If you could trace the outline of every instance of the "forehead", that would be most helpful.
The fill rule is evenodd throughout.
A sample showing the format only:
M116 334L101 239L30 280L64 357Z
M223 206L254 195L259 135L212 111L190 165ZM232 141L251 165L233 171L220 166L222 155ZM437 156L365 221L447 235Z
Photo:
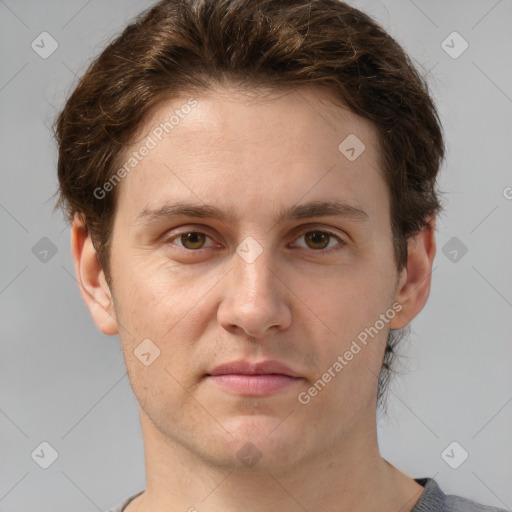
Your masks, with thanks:
M340 199L378 215L380 209L387 207L387 192L378 163L378 137L376 129L371 122L332 102L337 99L324 90L312 87L302 87L292 90L244 92L235 88L216 89L196 94L190 94L162 103L154 110L127 154L127 158L144 146L151 147L122 181L119 192L117 210L127 219L134 220L140 211L185 199L214 204L250 217L257 208L261 217L304 200Z

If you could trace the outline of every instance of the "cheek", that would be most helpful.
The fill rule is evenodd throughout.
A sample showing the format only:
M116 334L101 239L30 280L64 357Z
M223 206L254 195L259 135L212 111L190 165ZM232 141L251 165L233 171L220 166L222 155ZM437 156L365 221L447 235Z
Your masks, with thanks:
M384 313L389 306L389 299L392 289L392 279L384 274L376 265L359 265L344 268L320 280L311 281L305 280L302 287L308 290L303 296L304 303L311 309L326 328L326 332L343 342L350 340L366 327L373 325L381 313Z
M178 267L167 262L156 264L138 262L133 257L130 272L120 261L114 283L114 299L126 364L136 380L152 379L150 389L163 379L170 379L169 375L153 374L153 370L161 365L163 371L168 370L181 382L187 386L196 377L190 370L190 361L197 361L201 356L194 352L200 350L199 341L204 335L207 325L211 320L211 314L207 315L205 309L208 305L209 293L218 280L215 276L206 274L192 278L189 271L176 271ZM136 355L143 350L141 343L147 343L150 352L160 353L148 372Z
M146 331L161 335L183 319L201 300L207 293L214 281L207 275L193 275L185 269L167 260L156 261L156 258L142 256L132 258L131 266L119 264L116 278L116 299L122 316L126 323L134 324L137 332Z
M377 381L389 329L389 323L392 318L391 299L395 274L375 260L364 265L351 267L335 273L328 279L316 283L315 292L305 297L305 302L321 321L319 325L327 336L316 336L315 341L320 371L319 378L325 375L325 380L329 380L330 392L323 395L327 399L331 392L331 397L338 403L343 403L372 395ZM336 377L324 374L330 370ZM381 319L385 314L387 321Z

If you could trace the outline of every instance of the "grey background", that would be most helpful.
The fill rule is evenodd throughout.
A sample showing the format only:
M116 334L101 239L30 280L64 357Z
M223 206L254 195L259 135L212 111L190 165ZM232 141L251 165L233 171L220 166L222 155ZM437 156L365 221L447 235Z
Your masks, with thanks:
M144 488L143 450L137 408L125 372L118 337L106 337L97 331L78 293L70 253L70 235L60 213L52 214L52 195L56 189L56 149L48 128L85 66L130 19L151 2L136 0L0 1L0 134L1 154L0 217L2 252L0 271L1 356L0 361L0 512L106 510L125 496ZM432 91L439 107L449 150L440 182L447 206L437 228L438 253L434 265L432 295L424 311L414 320L409 341L402 346L404 374L393 381L387 415L380 420L379 435L383 456L412 477L434 476L445 492L463 495L493 506L512 507L512 267L512 199L511 161L512 69L509 62L512 48L512 4L509 0L449 1L364 1L351 2L381 22L428 74ZM469 458L456 470L449 467L440 454L454 440L469 453ZM58 458L47 470L38 466L30 454L45 440L58 451ZM43 60L30 45L45 30L58 42L58 50ZM469 48L455 60L440 45L455 30L469 43ZM465 255L454 245L453 236L468 248ZM49 238L57 253L41 253L48 245ZM458 250L456 262L449 252Z

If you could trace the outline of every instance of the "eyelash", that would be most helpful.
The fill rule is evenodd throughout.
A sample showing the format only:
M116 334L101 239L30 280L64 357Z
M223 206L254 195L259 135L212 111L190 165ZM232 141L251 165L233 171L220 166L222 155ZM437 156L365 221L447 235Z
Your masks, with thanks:
M301 249L308 249L316 255L322 256L327 254L331 254L343 248L348 243L338 235L328 230L322 229L313 229L309 228L301 233L298 238L302 238L305 234L314 232L328 235L328 236L336 239L339 243L339 245L328 249L317 249L319 250L301 247ZM171 243L182 235L190 233L197 233L206 235L208 238L213 239L210 235L201 231L190 229L175 233L164 242ZM188 249L180 246L176 246L189 253L200 253L209 248L192 249Z

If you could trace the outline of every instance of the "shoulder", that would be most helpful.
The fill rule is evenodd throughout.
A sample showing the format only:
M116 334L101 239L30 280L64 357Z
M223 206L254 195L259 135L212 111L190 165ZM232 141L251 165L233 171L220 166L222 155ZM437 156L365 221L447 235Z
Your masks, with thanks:
M423 486L425 489L416 505L411 512L508 512L504 509L484 505L463 497L454 495L446 495L434 480L429 478L416 479L416 482Z
M486 506L469 499L454 495L446 495L445 508L444 510L447 512L508 512L504 509L498 508L490 506Z
M109 509L107 512L123 512L129 503L144 492L145 491L141 491L131 496L127 497L115 506Z

